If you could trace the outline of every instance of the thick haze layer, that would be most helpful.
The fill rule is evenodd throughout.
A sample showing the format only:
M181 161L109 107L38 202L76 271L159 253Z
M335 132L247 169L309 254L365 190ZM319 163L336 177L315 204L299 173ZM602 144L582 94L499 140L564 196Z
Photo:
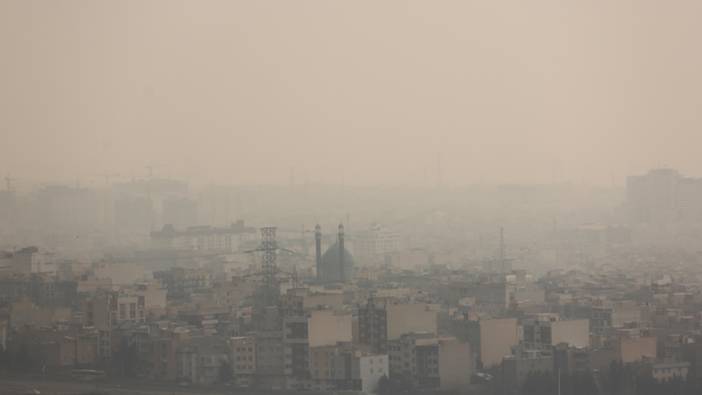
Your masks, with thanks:
M702 56L700 50L702 2L696 0L560 1L211 1L0 1L0 171L22 179L103 180L100 174L117 172L124 176L144 177L150 164L156 174L203 181L257 183L318 182L360 184L380 183L430 185L440 181L454 185L481 182L546 182L567 180L600 184L621 183L625 175L668 164L690 174L701 174Z

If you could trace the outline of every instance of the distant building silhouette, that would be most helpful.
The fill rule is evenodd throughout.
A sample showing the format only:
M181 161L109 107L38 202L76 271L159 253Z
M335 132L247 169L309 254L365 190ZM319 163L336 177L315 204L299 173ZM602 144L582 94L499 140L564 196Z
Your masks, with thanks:
M353 276L354 260L352 254L345 248L344 231L343 223L338 226L338 232L337 241L332 245L321 256L321 229L317 225L315 234L316 250L317 276L318 281L323 283L346 282L351 280Z
M702 178L683 177L677 170L664 168L650 170L647 174L638 176L631 176L627 178L627 206L631 221L639 223L662 223L676 221L695 221L702 220Z

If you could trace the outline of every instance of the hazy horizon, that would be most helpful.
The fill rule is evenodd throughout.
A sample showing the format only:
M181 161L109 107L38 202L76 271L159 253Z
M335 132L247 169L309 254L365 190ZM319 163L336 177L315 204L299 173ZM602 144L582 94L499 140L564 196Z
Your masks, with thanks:
M4 60L0 65L0 173L27 180L101 181L104 173L119 173L123 179L146 177L150 165L155 175L204 183L263 184L316 183L358 185L451 185L572 182L578 184L623 185L625 176L661 166L676 167L686 175L702 175L702 164L697 149L702 140L698 110L702 102L701 56L698 49L700 2L615 1L597 4L578 1L323 2L135 1L4 1L0 1L0 42Z

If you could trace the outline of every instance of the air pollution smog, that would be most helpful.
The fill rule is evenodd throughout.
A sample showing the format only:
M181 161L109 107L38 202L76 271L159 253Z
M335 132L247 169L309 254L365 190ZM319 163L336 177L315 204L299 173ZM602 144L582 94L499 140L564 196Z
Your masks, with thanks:
M0 394L103 395L702 395L702 67L700 1L460 0L327 1L323 0L0 0Z

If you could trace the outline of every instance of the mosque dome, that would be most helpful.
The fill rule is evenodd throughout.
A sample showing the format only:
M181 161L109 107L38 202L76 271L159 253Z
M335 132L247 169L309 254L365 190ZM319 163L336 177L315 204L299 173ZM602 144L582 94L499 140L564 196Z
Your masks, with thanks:
M354 262L352 254L345 248L343 248L343 259L340 251L341 247L339 242L337 241L327 249L321 258L321 270L322 272L320 278L325 282L343 282L351 280L353 276L353 272Z

